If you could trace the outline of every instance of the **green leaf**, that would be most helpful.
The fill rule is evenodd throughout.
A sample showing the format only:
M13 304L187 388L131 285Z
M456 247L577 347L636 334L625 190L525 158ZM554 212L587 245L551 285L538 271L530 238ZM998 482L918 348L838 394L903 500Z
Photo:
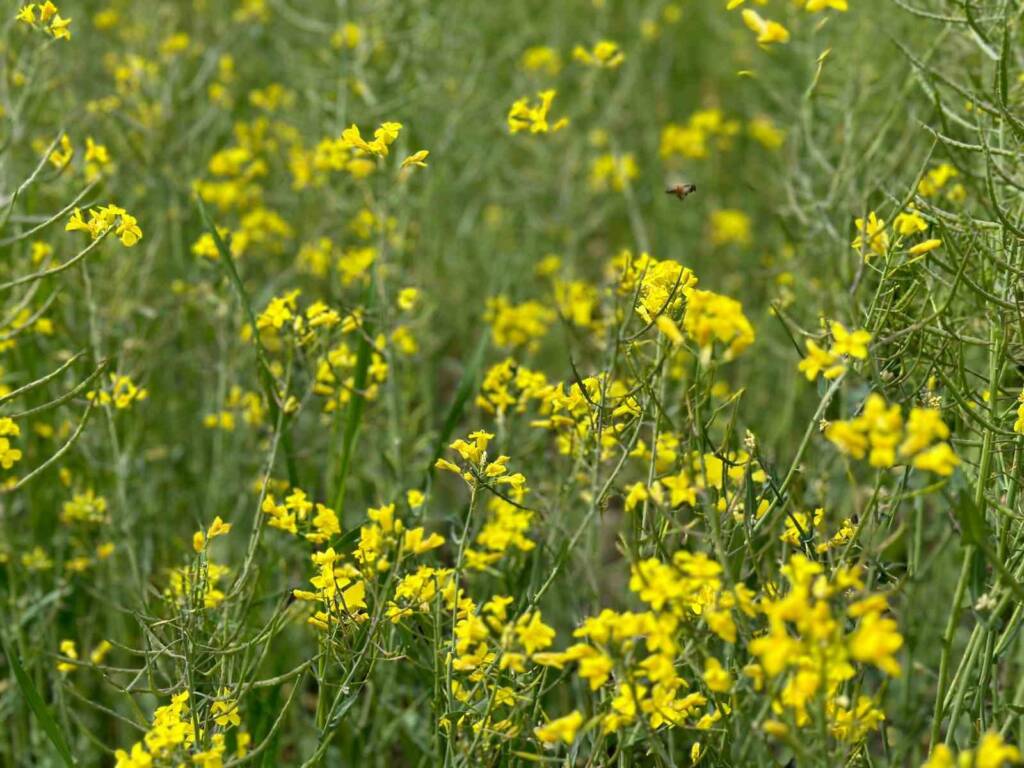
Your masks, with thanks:
M473 356L463 372L456 390L456 393L442 426L428 471L432 475L434 471L434 464L441 455L462 415L466 402L476 388L478 376L488 344L488 338L487 333L483 331Z
M3 651L13 672L19 687L33 713L66 766L75 766L76 762L71 753L60 727L19 660L9 645L5 635L0 635Z
M979 546L986 544L988 540L988 527L984 514L975 503L967 491L961 491L955 511L956 515L961 527L962 538L964 543Z
M337 478L337 490L335 496L334 508L339 517L343 515L344 495L354 442L364 414L366 399L364 393L367 383L369 365L371 360L373 328L369 316L369 311L372 306L375 288L373 278L367 286L364 304L367 311L364 316L363 325L360 330L359 343L353 381L352 393L346 410Z

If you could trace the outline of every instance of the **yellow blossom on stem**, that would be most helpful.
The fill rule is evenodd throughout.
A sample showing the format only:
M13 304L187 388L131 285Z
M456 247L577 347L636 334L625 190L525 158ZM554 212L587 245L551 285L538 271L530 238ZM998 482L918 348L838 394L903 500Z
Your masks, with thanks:
M559 742L566 744L572 744L584 720L582 715L577 709L569 714L551 721L534 729L534 733L538 739L546 744L555 744Z
M609 40L602 40L595 44L592 49L588 49L581 45L575 46L572 53L574 59L585 65L598 68L613 69L617 68L625 61L625 54L617 43Z
M836 354L849 356L860 360L867 359L868 346L872 338L871 334L865 330L848 331L839 321L832 321L829 326L834 341L831 351Z
M407 168L411 166L416 166L426 168L427 166L426 160L429 155L429 150L419 150L404 159L401 164L401 168Z
M814 381L820 373L827 379L834 379L844 373L846 368L840 360L838 355L833 351L824 349L811 339L806 339L805 344L808 353L798 364L798 370L803 373L808 381Z
M741 13L744 22L749 29L757 34L756 40L759 45L766 46L778 43L784 44L789 42L790 32L780 23L762 18L757 12L751 9L744 9Z
M864 254L865 260L873 255L884 255L889 248L889 237L885 230L885 221L880 219L873 210L866 220L862 218L856 218L855 223L858 234L851 244L853 248Z
M553 124L549 124L547 117L557 92L553 89L549 89L538 93L538 100L534 105L525 97L515 101L508 111L507 121L510 132L514 134L525 131L532 133L554 133L567 126L569 122L568 118L563 117L557 120Z

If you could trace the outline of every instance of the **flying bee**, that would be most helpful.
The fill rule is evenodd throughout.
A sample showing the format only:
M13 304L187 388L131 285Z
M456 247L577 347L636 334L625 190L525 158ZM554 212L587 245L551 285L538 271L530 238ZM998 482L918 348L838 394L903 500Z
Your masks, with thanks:
M679 200L683 200L688 196L696 192L696 185L691 183L680 183L682 184L677 184L667 189L665 193L675 195Z

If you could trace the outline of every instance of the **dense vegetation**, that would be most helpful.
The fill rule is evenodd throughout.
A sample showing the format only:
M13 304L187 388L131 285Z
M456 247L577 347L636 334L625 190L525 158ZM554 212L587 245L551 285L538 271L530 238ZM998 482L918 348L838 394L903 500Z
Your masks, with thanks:
M0 764L7 766L660 766L904 766L997 768L1019 762L1024 744L1024 456L1024 10L1016 0L437 0L50 0L2 6L0 53Z

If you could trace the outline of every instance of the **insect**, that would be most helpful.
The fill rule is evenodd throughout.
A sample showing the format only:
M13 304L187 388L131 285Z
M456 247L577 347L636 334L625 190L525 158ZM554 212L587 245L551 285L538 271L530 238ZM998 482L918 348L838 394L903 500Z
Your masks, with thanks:
M677 184L666 190L666 194L672 194L681 200L683 200L688 196L696 191L696 185L691 183L683 183L681 184Z

